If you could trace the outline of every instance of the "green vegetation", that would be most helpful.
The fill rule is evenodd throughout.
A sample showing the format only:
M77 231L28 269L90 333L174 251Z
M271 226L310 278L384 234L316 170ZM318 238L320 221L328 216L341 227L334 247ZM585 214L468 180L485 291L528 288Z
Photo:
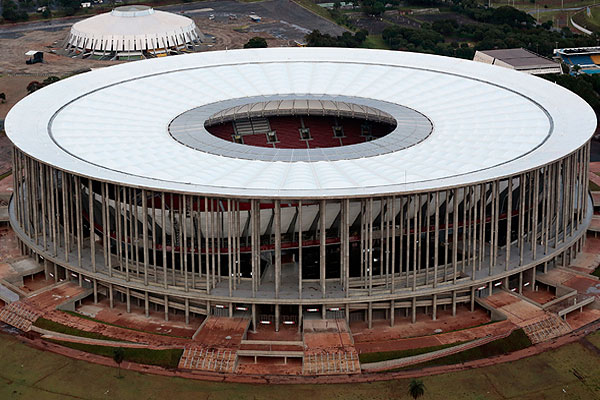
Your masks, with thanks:
M480 359L506 354L529 347L532 343L522 329L514 330L507 338L497 340L490 343L455 354L450 355L433 360L403 368L401 369L420 369L433 366L458 364Z
M325 384L279 385L273 383L261 385L202 381L141 373L123 369L124 379L117 379L117 365L107 366L92 364L87 361L71 359L48 351L41 351L28 346L11 336L0 334L0 399L38 399L59 400L70 398L97 400L109 398L123 400L160 399L192 400L209 398L213 400L286 400L298 398L308 398L312 400L332 399L409 400L408 389L410 380L401 378L380 382L329 385ZM509 399L530 400L547 399L600 400L600 356L577 342L535 356L513 362L419 378L425 385L426 395L421 399L434 400L505 400ZM597 333L587 337L591 341L600 337ZM575 369L581 379L574 374Z
M144 348L123 348L123 360L142 364L155 365L167 368L176 368L183 353L183 349L174 349L156 350ZM115 347L80 343L66 342L54 339L47 339L50 341L61 345L67 347L82 351L115 359Z
M359 355L359 359L361 363L370 363L389 360L410 357L418 355L432 352L456 346L466 342L456 342L458 343L453 343L435 346L420 348L403 350L393 351L380 352L368 353L363 353Z
M326 19L334 21L327 9L324 8L317 5L314 1L310 0L293 0L294 2L316 14Z
M120 378L122 377L121 372L121 364L124 360L125 355L123 347L113 348L113 359L118 366L118 377Z
M591 275L593 275L600 278L600 266L598 267L593 271Z
M7 21L12 22L27 21L29 17L27 12L22 8L21 9L20 3L16 3L12 0L2 0L1 4L2 6L2 17Z
M409 390L408 390L411 397L416 400L420 397L424 396L425 388L424 384L422 380L414 379L412 379L409 384Z
M589 190L593 192L600 191L600 186L596 184L592 181L589 181Z
M306 41L308 46L313 47L339 47L354 48L361 47L367 38L368 32L364 30L361 30L354 34L354 35L348 32L345 32L340 36L335 37L328 34L321 34L319 30L315 30L305 36Z
M260 37L252 37L244 46L244 48L264 48L268 47L267 41L264 38Z
M591 17L590 15L589 18L585 9L579 12L572 17L575 22L580 25L594 32L600 32L600 10L594 8L590 8Z
M383 39L381 35L368 35L362 45L363 47L373 49L389 49L388 45L387 44Z
M88 332L60 324L56 322L40 317L36 321L33 325L39 328L58 333L70 335L80 337L92 339L115 341L121 341L118 339L112 338L104 335L92 332Z

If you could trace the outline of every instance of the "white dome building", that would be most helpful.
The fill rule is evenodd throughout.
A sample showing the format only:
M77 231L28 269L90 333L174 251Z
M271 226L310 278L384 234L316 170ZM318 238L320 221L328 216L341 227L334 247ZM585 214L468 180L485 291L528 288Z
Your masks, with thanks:
M136 59L157 57L191 51L195 51L204 38L192 19L183 16L161 11L157 11L150 7L142 5L128 5L115 8L111 12L95 16L76 23L72 27L66 42L66 48L71 55L76 54L82 57L95 57L103 59Z

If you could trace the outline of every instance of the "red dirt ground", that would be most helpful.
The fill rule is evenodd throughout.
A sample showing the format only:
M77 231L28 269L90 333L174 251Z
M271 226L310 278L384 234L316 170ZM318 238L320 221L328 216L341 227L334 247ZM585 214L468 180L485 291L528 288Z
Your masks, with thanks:
M13 230L9 227L0 227L0 263L5 263L13 259L21 256L20 251L18 245L16 236Z
M571 313L567 315L566 321L573 330L577 329L590 323L600 318L600 310L594 309L587 307L582 312L576 311Z
M238 366L236 372L238 374L263 375L283 374L288 375L301 375L302 371L302 360L299 358L289 358L286 365L281 358L259 357L257 365L254 362L254 357L239 357L238 362Z
M304 320L304 324L303 328L305 348L307 352L314 353L325 352L348 351L346 352L354 351L354 346L352 338L346 328L346 324L345 320L309 320Z
M467 306L457 306L457 314L461 317L453 317L450 309L444 310L440 308L437 314L437 320L433 322L431 314L418 314L416 323L412 325L410 317L400 317L396 316L394 328L389 326L389 321L379 320L373 321L373 329L369 330L366 322L361 321L351 322L350 327L353 333L354 338L356 342L365 341L374 342L421 336L432 335L436 329L441 329L446 332L464 329L488 323L490 319L485 310L477 309L472 313Z
M209 345L216 348L231 349L237 349L239 348L245 332L249 324L249 319L243 318L237 318L219 317L211 316L206 321L200 330L194 341L198 343Z
M595 279L582 276L578 275L574 275L571 278L563 282L563 284L576 290L580 293L594 296L600 299L600 281Z
M536 302L537 303L542 305L551 301L555 299L556 297L550 290L540 289L536 291L531 290L527 288L524 288L522 295Z
M34 292L41 289L52 285L55 283L53 279L46 280L43 272L37 274L33 276L29 276L23 277L24 284L21 288L24 292L29 293Z
M13 191L13 179L12 175L8 175L8 176L1 180L0 181L0 195L4 194L9 195L11 195ZM10 150L11 149L12 145L5 143L1 143L5 140L2 140L2 142L0 142L0 146L8 146ZM2 167L2 164L0 164L0 168L6 168L10 169L11 165L6 166ZM0 156L4 158L4 155ZM10 159L9 157L9 161L10 163ZM6 140L8 140L7 137Z
M177 347L182 346L190 340L188 339L136 331L129 329L108 325L72 315L55 309L56 306L68 300L68 298L82 293L84 289L75 284L68 282L51 288L26 299L26 302L39 310L43 310L43 317L54 321L61 324L85 331L98 333L107 336L124 341L128 341L138 343L147 343L151 348L162 347Z
M291 326L281 325L279 332L275 332L275 328L274 325L259 325L255 333L249 330L247 336L247 340L262 340L295 341L302 341L302 334L295 325Z
M458 331L420 337L399 339L391 339L369 342L363 341L355 336L355 346L359 353L394 351L404 350L442 345L473 340L485 337L491 335L497 335L512 331L516 325L509 321L503 321Z
M537 320L545 317L546 313L540 308L527 301L521 299L509 292L504 291L500 291L488 297L483 300L506 315L508 320L519 326L525 326Z
M137 306L135 302L131 302L131 313L127 313L125 304L116 302L113 309L109 308L109 300L105 298L100 300L97 304L94 304L92 299L85 300L82 306L78 307L77 311L82 314L108 323L132 329L155 333L191 338L202 322L204 318L190 316L190 325L185 325L185 315L169 313L169 321L164 321L164 311L155 311L151 306L148 319L144 315L144 307Z

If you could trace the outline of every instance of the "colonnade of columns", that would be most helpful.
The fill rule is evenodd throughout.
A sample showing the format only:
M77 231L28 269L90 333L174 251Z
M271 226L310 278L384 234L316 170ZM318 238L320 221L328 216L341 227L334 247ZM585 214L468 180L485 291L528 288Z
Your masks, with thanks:
M392 194L381 197L332 199L272 199L217 198L187 193L176 194L158 190L128 187L78 176L39 162L16 149L13 154L14 170L13 225L39 249L39 253L111 281L140 285L152 293L174 290L204 299L210 296L255 302L267 298L278 304L293 299L297 303L314 303L315 288L321 299L338 299L340 304L415 297L422 290L452 292L454 285L470 281L478 282L532 263L555 252L583 227L587 214L588 163L590 147L587 143L574 153L542 167L500 179L420 193ZM272 267L274 273L273 285L264 284L264 273ZM293 278L281 278L293 268Z

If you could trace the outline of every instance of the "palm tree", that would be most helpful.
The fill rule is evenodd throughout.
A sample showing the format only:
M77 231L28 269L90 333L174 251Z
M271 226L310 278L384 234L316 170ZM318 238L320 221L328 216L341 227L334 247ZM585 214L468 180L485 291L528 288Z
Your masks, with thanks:
M113 356L113 360L117 363L118 367L118 377L121 378L121 373L120 366L124 359L124 349L121 347L119 347L114 349Z
M409 393L415 400L420 397L424 395L424 385L423 381L415 379L412 379L409 384Z

